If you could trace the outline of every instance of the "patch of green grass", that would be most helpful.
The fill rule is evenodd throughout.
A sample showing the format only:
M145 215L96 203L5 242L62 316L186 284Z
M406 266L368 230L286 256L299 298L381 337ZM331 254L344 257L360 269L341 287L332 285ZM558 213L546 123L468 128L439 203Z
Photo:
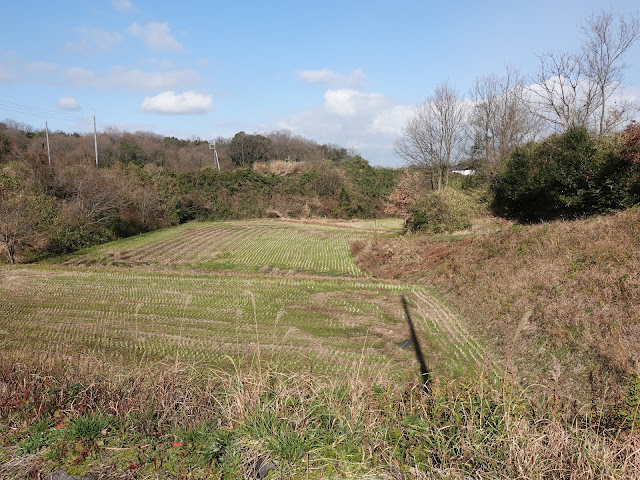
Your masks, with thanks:
M97 413L95 414L86 414L77 418L69 428L68 433L71 438L79 440L94 440L100 436L105 434L109 426L115 426L116 422L113 418Z
M40 451L43 447L47 445L49 441L49 437L43 432L38 432L31 436L26 438L18 445L18 449L17 454L18 456L35 454Z

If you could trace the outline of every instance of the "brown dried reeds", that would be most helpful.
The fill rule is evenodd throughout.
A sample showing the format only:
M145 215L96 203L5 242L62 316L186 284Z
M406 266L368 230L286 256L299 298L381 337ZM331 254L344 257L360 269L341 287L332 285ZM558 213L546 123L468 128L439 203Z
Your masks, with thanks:
M562 221L526 226L505 224L497 231L443 239L424 236L383 239L357 249L356 262L366 270L384 278L421 279L445 295L447 301L468 320L475 333L491 343L505 356L511 351L520 376L531 382L550 384L551 380L559 383L563 390L583 397L621 394L626 376L640 367L640 345L638 341L640 329L640 208L634 208L618 214L575 221ZM560 377L552 380L555 358L561 362ZM519 327L520 320L530 311L527 322ZM512 341L517 330L517 342Z
M544 478L555 479L636 478L640 468L640 438L637 431L624 426L604 427L601 418L566 404L533 400L515 387L496 387L480 379L465 388L458 384L436 386L426 396L417 381L402 386L374 381L365 376L345 381L305 374L277 372L263 365L261 372L249 365L234 372L203 371L190 366L172 363L121 369L88 357L31 359L0 357L0 423L18 429L35 422L38 417L72 421L83 414L100 413L121 419L121 424L147 435L161 435L177 428L187 430L209 425L229 433L238 448L254 458L273 458L284 476L303 472L330 476L341 470L343 477L407 478L409 472L413 478Z

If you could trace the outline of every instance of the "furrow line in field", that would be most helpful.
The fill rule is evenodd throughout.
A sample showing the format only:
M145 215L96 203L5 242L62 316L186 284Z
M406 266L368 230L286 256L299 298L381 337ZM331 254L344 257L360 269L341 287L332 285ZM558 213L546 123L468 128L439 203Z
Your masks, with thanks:
M448 337L452 344L452 347L456 350L472 364L480 365L482 362L483 355L477 351L474 344L466 337L460 334L460 333L451 322L451 317L442 314L442 311L432 305L428 305L429 314L433 316L435 321L440 325L443 331Z
M413 292L418 302L418 310L423 318L431 323L433 327L442 332L447 338L450 343L454 356L458 359L481 367L485 362L489 362L494 370L496 366L486 351L464 327L460 322L458 318L428 294L414 288Z
M458 317L453 314L443 305L436 301L433 297L421 292L417 292L417 294L432 310L442 323L448 325L461 342L469 345L471 353L476 361L479 361L487 356L487 352L466 329L459 320Z
M181 242L173 249L163 253L164 259L163 263L167 265L177 265L191 261L199 261L203 259L210 260L214 257L207 253L221 243L223 233L219 230L212 229L209 231L200 230L189 235L181 236ZM210 248L203 249L204 246L208 246Z

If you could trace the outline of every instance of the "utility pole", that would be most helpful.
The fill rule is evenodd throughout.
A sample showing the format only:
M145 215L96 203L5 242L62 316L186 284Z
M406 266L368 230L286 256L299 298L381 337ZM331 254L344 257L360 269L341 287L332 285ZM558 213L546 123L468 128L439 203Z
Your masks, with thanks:
M95 153L96 169L98 169L98 153L97 136L96 123L95 112L95 108L93 111L94 135Z
M52 166L50 152L49 136L48 131L48 123L46 120L45 123L46 140L47 148L48 158L48 162L50 173L52 170Z
M215 143L215 139L214 138L213 143L209 143L209 147L210 151L212 148L214 152L214 156L217 166L218 170L220 171L220 167L219 162L217 151Z

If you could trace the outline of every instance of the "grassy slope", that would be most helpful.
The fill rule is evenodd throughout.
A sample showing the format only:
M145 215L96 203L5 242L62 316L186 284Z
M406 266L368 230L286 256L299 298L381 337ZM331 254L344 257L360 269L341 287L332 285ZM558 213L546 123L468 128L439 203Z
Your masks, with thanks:
M357 261L360 266L381 278L419 279L443 293L447 302L468 319L472 330L498 348L511 371L526 383L543 383L565 393L572 393L587 397L619 393L619 386L630 372L637 371L640 354L640 210L636 208L616 215L569 222L556 222L530 226L504 225L497 232L440 239L419 236L376 241L358 253Z

